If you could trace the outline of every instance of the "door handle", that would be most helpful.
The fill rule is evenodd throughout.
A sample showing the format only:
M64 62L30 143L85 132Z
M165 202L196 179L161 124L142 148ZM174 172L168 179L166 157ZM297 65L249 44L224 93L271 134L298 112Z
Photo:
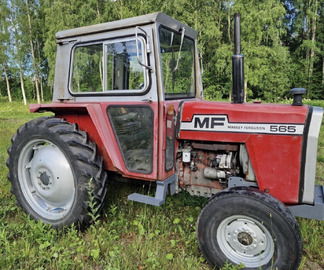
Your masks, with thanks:
M148 99L144 99L141 101L146 102L150 102L150 103L154 101L150 98Z

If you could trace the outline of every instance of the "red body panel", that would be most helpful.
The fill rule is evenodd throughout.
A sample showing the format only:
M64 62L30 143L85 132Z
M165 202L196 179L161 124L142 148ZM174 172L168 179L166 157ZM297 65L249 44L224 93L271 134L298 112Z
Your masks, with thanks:
M259 123L271 122L282 123L295 123L304 124L308 109L308 106L294 106L283 104L269 104L255 103L233 104L226 102L191 101L188 101L183 103L182 114L182 121L189 121L194 114L227 114L232 122L239 122L246 123L244 122Z
M159 111L159 139L158 143L159 155L159 162L158 179L162 180L166 179L175 173L175 168L169 171L165 170L165 163L166 137L171 136L175 137L175 131L176 121L175 117L178 110L180 101L178 100L171 100L173 101L160 102ZM169 106L173 107L173 114L168 114L168 110ZM175 139L174 149L176 150L178 147L178 141Z
M112 105L138 105L138 103L74 103L55 103L29 106L32 113L43 109L54 112L57 117L65 118L69 122L78 124L81 130L87 131L91 140L97 143L99 151L105 162L106 170L116 171L126 177L134 178L152 181L165 179L175 172L175 168L169 171L165 170L165 160L166 136L171 136L173 132L171 127L175 126L175 112L181 111L179 128L174 145L175 151L178 146L179 140L202 141L234 143L245 143L257 180L260 189L269 193L285 203L290 204L298 203L303 137L301 130L298 134L271 134L260 131L241 132L241 129L216 131L210 130L187 130L181 127L183 123L190 123L194 117L202 115L219 118L223 118L230 123L249 125L264 124L298 125L303 129L308 111L308 106L273 105L265 104L234 104L219 102L210 102L198 100L184 102L180 107L181 100L173 100L165 102L153 102L146 105L151 107L154 113L153 134L154 145L153 150L153 169L151 173L145 174L127 170L112 127L107 115L107 106ZM173 108L174 114L168 113L168 108Z
M302 134L269 134L258 131L242 132L238 128L234 133L224 129L224 131L202 130L187 130L179 128L178 138L182 140L196 140L217 142L238 143L245 143L257 180L260 189L269 193L283 202L293 204L298 202L303 136ZM273 105L267 104L235 104L216 102L201 102L185 102L182 108L181 123L192 122L194 115L205 115L209 116L226 115L229 123L234 123L239 126L240 122L246 125L258 123L265 124L285 124L282 126L298 124L301 128L305 123L308 111L308 106Z
M56 117L59 117L65 119L71 123L77 123L81 130L87 131L89 135L90 140L96 143L99 151L104 160L105 168L111 171L116 171L126 177L153 181L157 180L158 162L158 151L157 147L158 137L158 128L157 118L158 112L157 103L152 102L150 105L154 114L153 135L154 146L153 147L153 169L151 173L147 174L140 173L133 171L129 171L125 166L121 152L112 127L107 115L107 107L110 105L120 105L124 106L131 105L138 105L138 103L90 103L87 104L75 102L71 103L32 104L29 111L34 112L45 110L54 112Z

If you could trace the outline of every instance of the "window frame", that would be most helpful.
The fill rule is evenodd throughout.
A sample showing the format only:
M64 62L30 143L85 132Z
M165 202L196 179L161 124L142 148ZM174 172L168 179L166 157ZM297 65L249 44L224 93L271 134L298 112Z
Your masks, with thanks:
M142 89L127 89L119 90L107 89L107 72L108 65L107 60L107 49L109 44L119 43L121 42L134 41L136 44L136 38L128 37L124 38L120 38L112 40L109 40L103 43L104 48L103 55L103 63L104 67L103 68L103 72L106 76L104 76L104 92L107 92L115 94L124 94L125 92L130 93L141 93L145 91L148 86L148 82L147 69L139 64L143 70L144 76L144 85ZM138 40L141 45L142 50L142 57L144 61L144 63L147 63L146 54L145 44L146 44L144 39L142 36L138 36Z
M70 59L70 63L68 85L68 90L72 96L115 96L144 95L149 91L151 84L150 80L151 80L148 68L143 67L144 75L144 85L142 89L131 89L115 90L111 89L107 90L107 45L110 44L121 42L133 41L136 42L136 38L134 34L130 36L122 37L111 38L113 39L98 40L86 42L81 42L74 45L71 50ZM98 92L74 92L72 85L73 71L74 59L76 48L83 47L102 44L102 54L103 86L102 91ZM147 52L147 41L143 35L138 35L138 41L141 45L140 55L142 53L142 59L143 63L149 65L149 58Z
M194 50L193 57L193 69L194 75L193 73L194 79L194 90L192 95L188 96L188 93L184 94L185 93L166 94L164 90L165 88L164 82L163 65L161 49L160 31L161 29L162 28L180 35L181 36L180 32L161 24L158 28L158 39L159 43L158 47L159 51L158 50L160 62L161 76L162 88L163 86L162 92L165 100L187 99L189 99L196 98L197 94L197 78L196 61L197 61L195 52L196 50L196 46L195 39L185 34L184 37L192 41L193 43L193 52Z

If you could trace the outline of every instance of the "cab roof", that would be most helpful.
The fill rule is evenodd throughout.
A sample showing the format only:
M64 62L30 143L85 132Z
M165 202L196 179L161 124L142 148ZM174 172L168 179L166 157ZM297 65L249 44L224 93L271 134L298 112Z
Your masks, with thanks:
M156 23L164 25L176 31L179 31L180 27L185 27L186 31L186 35L188 35L196 39L198 34L197 31L186 25L161 12L153 13L136 17L129 18L105 23L88 26L72 29L60 31L56 33L56 38L57 40L85 35L98 33L102 32L106 32L112 30L116 30L129 27L132 27Z

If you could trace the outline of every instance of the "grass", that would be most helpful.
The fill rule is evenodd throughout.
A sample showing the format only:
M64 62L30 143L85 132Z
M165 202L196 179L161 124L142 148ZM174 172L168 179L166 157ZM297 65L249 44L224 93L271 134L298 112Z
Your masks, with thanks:
M127 200L127 195L134 192L148 192L143 187L124 183L115 183L109 184L106 205L102 216L85 231L81 232L75 228L67 228L61 231L57 231L45 224L32 220L15 205L15 198L10 192L10 184L7 179L8 170L6 166L7 150L10 144L10 139L20 125L40 115L28 114L28 109L20 103L14 102L10 104L0 99L0 235L0 269L168 269L210 269L199 251L196 238L196 220L202 207L207 199L192 197L185 193L167 197L166 203L161 207L156 207L135 203ZM304 242L303 258L300 269L319 269L324 268L324 255L322 249L324 245L324 222L298 218ZM324 128L322 124L319 146L317 172L317 182L324 185ZM223 269L242 269L227 264ZM324 102L317 102L320 106L324 106Z

